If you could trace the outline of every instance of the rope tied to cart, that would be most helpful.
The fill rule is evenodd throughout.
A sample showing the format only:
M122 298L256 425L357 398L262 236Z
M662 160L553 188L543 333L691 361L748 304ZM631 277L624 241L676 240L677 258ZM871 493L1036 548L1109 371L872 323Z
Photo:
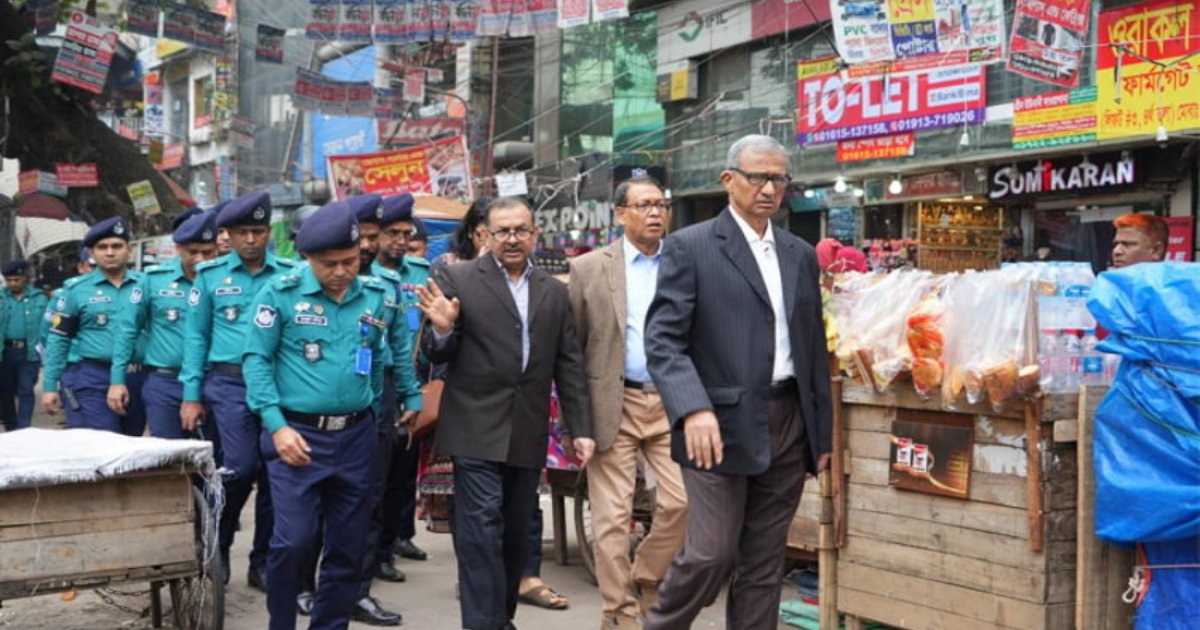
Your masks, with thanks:
M1138 564L1133 567L1133 574L1128 581L1128 587L1122 596L1122 601L1127 604L1140 605L1149 590L1153 570L1200 569L1200 563L1154 564L1148 564L1143 545L1139 543L1137 547Z

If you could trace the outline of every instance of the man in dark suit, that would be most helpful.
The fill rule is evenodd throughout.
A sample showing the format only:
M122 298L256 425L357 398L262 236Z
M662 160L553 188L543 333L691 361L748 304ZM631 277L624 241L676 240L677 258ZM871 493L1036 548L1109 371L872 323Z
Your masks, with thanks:
M672 457L682 465L689 511L685 548L677 555L659 591L660 600L647 616L645 630L687 630L700 610L713 602L728 577L727 629L763 630L776 628L787 531L800 499L805 476L826 467L831 449L831 395L814 248L788 232L773 228L769 219L778 211L790 180L785 149L771 137L751 135L731 146L721 180L729 196L729 206L717 218L683 229L664 240L656 295L650 306L645 327L648 366L672 422Z
M546 459L551 384L556 382L562 413L576 453L585 467L594 451L581 349L574 331L566 287L529 262L538 233L530 207L518 198L501 198L489 205L486 222L491 251L470 262L449 266L417 294L432 329L423 342L430 360L449 364L439 415L436 446L439 453L452 456L455 470L454 541L458 561L463 627L472 630L512 630L520 580L529 550L529 532L536 503L538 480Z

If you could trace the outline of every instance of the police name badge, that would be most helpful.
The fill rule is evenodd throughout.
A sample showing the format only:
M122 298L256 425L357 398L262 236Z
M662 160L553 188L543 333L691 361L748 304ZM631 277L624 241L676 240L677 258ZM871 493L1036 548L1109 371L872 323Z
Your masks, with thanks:
M276 318L276 310L269 305L263 304L258 307L254 320L255 325L261 328L270 328L274 326Z
M303 351L305 359L311 362L318 362L322 357L320 342L316 341L311 342L303 342Z
M238 308L235 306L229 306L224 309L224 315L226 320L230 322L235 322L238 318Z

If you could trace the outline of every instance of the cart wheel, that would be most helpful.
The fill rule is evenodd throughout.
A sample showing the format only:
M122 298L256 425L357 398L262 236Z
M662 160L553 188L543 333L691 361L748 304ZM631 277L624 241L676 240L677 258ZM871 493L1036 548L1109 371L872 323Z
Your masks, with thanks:
M216 542L206 546L205 535L214 536L216 531L216 519L202 493L197 488L192 489L196 513L194 525L196 554L200 562L199 575L170 581L169 588L176 625L182 630L222 630L224 621L224 607L225 585L223 579L224 572L222 556L216 549ZM212 558L206 558L206 548L211 554Z
M585 478L576 485L573 501L576 539L584 566L592 583L597 585L594 551L594 537L591 525L591 519L588 498L588 490Z

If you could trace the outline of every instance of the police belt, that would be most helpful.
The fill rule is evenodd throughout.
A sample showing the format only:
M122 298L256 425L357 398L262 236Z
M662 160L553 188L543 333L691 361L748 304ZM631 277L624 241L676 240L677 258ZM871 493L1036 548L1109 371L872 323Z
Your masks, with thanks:
M155 366L146 366L146 370L150 372L171 376L178 376L180 372L180 368L171 368Z
M301 424L325 431L334 432L347 429L369 418L371 414L369 408L356 412L339 415L324 415L304 413L283 409L282 414L289 423Z
M241 375L243 371L241 366L243 365L231 363L222 363L218 362L211 365L211 371L224 374Z
M112 362L103 360L87 358L83 358L78 363L87 364L94 366L103 368L107 370L111 370ZM135 373L139 373L143 371L143 365L139 363L129 363L126 369L126 373L132 374Z
M4 347L8 348L21 349L25 349L27 346L25 340L6 339L4 342Z

